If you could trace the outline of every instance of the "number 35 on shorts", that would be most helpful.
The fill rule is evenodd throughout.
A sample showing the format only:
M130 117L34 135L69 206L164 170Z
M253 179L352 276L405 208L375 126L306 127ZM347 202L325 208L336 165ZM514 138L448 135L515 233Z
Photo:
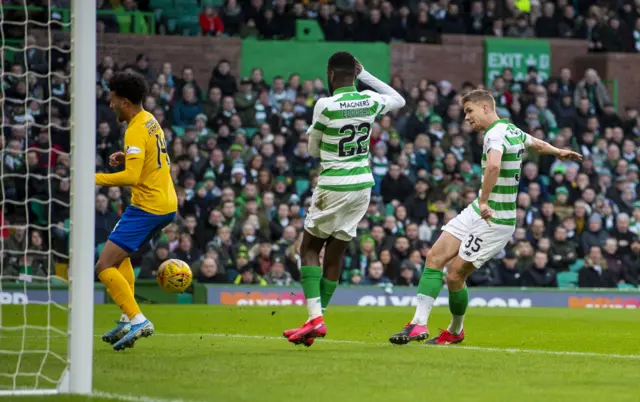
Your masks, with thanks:
M469 234L462 243L463 255L470 256L475 253L479 252L482 246L482 239L472 234Z

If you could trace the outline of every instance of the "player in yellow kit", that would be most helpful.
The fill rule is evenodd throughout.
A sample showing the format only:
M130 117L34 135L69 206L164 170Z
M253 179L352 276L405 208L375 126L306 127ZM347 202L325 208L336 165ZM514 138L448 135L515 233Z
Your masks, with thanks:
M170 173L170 163L166 147L164 133L152 114L143 109L142 102L148 91L145 79L137 73L125 72L116 74L109 84L110 90L110 105L119 121L129 123L124 138L124 152L117 152L111 155L109 162L112 167L125 163L125 170L112 174L96 173L96 185L107 186L132 186L132 201L109 237L96 265L96 273L112 298L122 311L122 316L116 327L103 336L104 341L113 344L114 350L122 350L133 346L137 339L154 335L154 325L142 314L134 296L134 282L135 278L129 255L138 250L140 246L152 239L174 220L177 209L177 198Z

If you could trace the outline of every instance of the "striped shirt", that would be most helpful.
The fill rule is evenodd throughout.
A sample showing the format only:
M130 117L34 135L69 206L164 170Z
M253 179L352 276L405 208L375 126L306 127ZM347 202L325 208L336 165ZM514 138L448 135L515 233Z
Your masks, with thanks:
M516 203L521 172L522 159L525 149L532 144L532 138L529 134L525 133L505 119L494 121L485 132L482 159L482 178L483 182L487 158L487 154L492 148L502 153L500 170L498 180L491 193L488 200L488 205L494 212L493 217L488 220L496 224L515 226L516 222ZM479 215L479 197L471 205Z
M355 87L345 87L335 90L333 96L319 99L314 108L314 117L311 129L322 133L322 138L319 146L322 170L320 174L317 187L321 189L336 191L354 191L374 187L374 180L370 166L369 155L370 134L377 116L384 114L391 109L388 95L380 94L369 90L358 92Z

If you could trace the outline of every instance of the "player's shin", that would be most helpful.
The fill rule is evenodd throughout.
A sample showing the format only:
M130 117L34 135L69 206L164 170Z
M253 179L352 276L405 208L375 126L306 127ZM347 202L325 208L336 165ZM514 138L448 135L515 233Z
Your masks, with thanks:
M319 266L303 266L301 269L301 280L303 289L307 304L307 308L310 320L311 319L322 316L321 296L320 285L322 277L322 268Z
M434 302L438 296L442 287L443 275L444 277L443 271L425 266L418 286L417 305L415 314L411 323L423 326L427 325L428 318Z
M133 267L131 263L131 258L125 258L122 262L118 268L118 270L125 279L129 285L131 293L135 295L135 275Z
M141 313L141 311L134 297L128 282L116 268L107 268L98 274L99 279L105 286L107 291L114 301L134 325L142 322L146 319Z
M452 315L452 321L447 330L456 336L462 332L464 316L469 302L468 288L465 284L461 289L455 291L449 290L449 308Z
M321 305L323 314L329 304L332 297L338 285L338 281L333 281L326 278L322 276L320 284L320 291Z
M125 258L122 262L118 268L118 270L125 279L129 285L131 292L135 298L135 274L131 262L130 258ZM123 322L130 322L129 317L123 312L120 321Z

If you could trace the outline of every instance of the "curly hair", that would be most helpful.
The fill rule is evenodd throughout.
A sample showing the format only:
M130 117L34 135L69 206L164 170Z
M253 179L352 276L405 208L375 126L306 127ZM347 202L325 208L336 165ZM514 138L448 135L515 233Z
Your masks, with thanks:
M111 80L109 83L109 89L119 97L124 98L137 105L142 103L148 92L148 86L144 77L138 73L127 71L117 73Z

